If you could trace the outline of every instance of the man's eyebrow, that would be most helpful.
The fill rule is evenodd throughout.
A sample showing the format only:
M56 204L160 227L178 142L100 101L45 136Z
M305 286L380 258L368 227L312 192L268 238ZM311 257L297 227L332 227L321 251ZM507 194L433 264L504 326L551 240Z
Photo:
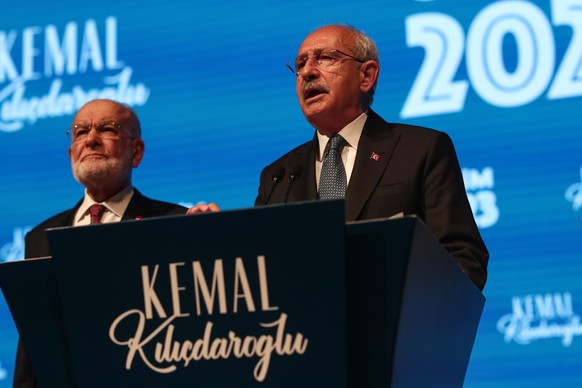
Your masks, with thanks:
M118 118L102 118L104 119L94 120L84 120L74 121L75 125L77 123L81 123L85 124L92 123L97 124L105 122L111 122L111 121L119 123L122 120Z
M331 51L336 50L331 48L325 47L321 47L323 48L316 48L312 50L311 51L315 54L320 54L324 51ZM308 56L307 52L303 52L296 57L297 59L304 58Z

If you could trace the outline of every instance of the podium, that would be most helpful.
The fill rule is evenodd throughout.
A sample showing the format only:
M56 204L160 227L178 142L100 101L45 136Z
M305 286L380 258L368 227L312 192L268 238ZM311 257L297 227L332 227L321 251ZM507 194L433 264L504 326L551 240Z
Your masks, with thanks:
M344 224L344 201L317 201L249 209L48 230L52 257L0 264L0 284L41 387L322 387L355 387L462 386L485 298L439 244L418 217Z

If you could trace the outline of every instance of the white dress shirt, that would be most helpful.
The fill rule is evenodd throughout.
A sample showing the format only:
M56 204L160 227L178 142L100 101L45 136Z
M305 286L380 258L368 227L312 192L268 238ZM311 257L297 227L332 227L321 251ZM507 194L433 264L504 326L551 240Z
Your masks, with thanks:
M101 218L101 223L111 223L120 221L127 208L132 197L133 197L134 191L133 187L130 185L104 202L99 203L105 206L105 210ZM84 199L75 216L73 226L88 225L90 224L90 216L88 211L90 206L97 203L88 194L86 189Z
M357 147L363 128L368 116L367 111L366 111L338 132L346 141L346 144L342 151L342 159L346 172L347 185L348 183L348 186L355 162L357 151ZM317 187L319 190L319 183L323 160L330 137L317 131L317 135L319 143L319 154L316 158L316 177Z

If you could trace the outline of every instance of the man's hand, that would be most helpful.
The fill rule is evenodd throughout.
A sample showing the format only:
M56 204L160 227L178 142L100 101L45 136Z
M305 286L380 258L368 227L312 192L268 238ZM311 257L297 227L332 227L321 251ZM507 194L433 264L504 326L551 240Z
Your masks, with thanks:
M188 209L186 214L206 213L207 212L216 212L220 211L220 208L214 203L204 204L206 203L200 203Z

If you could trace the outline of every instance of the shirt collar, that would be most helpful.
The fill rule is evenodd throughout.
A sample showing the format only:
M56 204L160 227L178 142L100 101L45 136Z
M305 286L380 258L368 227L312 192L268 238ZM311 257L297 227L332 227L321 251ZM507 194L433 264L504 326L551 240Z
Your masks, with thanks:
M350 147L357 151L357 146L363 130L363 128L368 116L368 109L359 116L351 122L338 132L347 142L346 147ZM318 161L322 161L322 155L325 155L325 151L330 137L321 133L317 130L317 134L319 145L319 150Z
M121 218L125 212L134 193L135 192L131 184L113 196L106 201L99 203L105 206L107 210L115 214L117 217ZM79 222L88 212L89 207L97 203L89 195L86 189L85 190L84 199L77 212L76 221Z

